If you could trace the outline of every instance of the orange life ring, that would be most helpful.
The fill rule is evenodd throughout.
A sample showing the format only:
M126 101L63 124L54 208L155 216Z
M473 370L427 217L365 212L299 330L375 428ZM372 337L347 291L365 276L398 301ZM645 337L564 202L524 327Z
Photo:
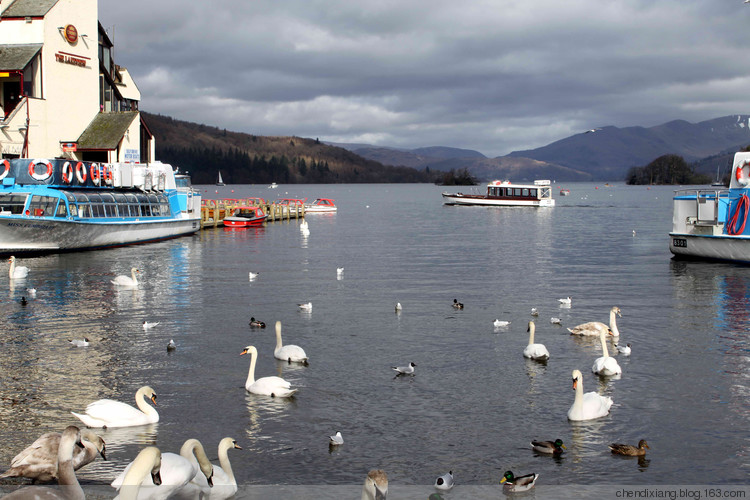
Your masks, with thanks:
M747 159L738 164L736 169L735 176L737 181L740 185L745 186L750 182L750 167L749 167L747 173L744 168L750 165L750 159Z
M82 162L78 162L76 165L75 170L75 174L77 179L80 184L84 184L86 182L87 178L87 171L85 166Z
M4 179L8 174L10 169L10 164L8 160L4 159L2 162L3 167L4 165L4 169L3 171L0 175L0 180Z
M97 163L92 163L89 170L92 183L97 186L99 186L101 182L101 174L99 166Z
M113 179L112 166L107 164L103 164L102 167L103 168L102 179L107 185L111 185Z
M66 161L63 166L61 171L62 179L65 184L71 184L73 177L73 168L70 162Z
M37 159L38 160L33 160L29 163L28 172L30 176L36 180L46 180L52 175L53 171L53 167L51 162L47 160ZM36 167L38 164L42 164L46 166L46 172L39 174L36 171Z

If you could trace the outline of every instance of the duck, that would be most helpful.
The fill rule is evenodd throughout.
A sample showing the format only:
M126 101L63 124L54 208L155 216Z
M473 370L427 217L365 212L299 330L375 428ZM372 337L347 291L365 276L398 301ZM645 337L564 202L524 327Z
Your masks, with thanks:
M149 446L142 449L133 461L126 468L127 473L122 474L122 480L116 488L120 493L116 498L122 500L135 500L141 498L167 498L176 487L172 485L166 484L162 487L163 482L161 478L161 452L156 446ZM150 486L148 494L144 495L139 495L141 485Z
M35 482L49 482L58 478L58 452L63 434L56 432L49 432L42 435L12 459L9 469L0 474L0 478L21 477L31 479ZM100 436L87 429L80 429L82 448L75 446L73 452L73 469L77 470L90 463L100 456L106 461L106 444Z
M228 455L228 450L233 449L243 450L237 443L236 440L230 437L225 437L220 442L218 446L218 451L219 465L213 465L213 471L212 484L209 496L210 500L219 499L225 499L234 496L238 489L238 487Z
M644 456L646 453L646 449L650 449L646 440L642 439L639 442L637 447L629 444L613 443L608 446L612 453L615 454L630 456Z
M10 265L9 270L9 275L10 279L21 279L26 278L29 272L29 268L25 266L16 266L16 256L10 256L9 261Z
M176 344L173 339L170 339L170 340L167 345L167 351L170 352L176 350Z
M554 441L531 441L531 445L533 450L539 453L557 455L563 454L566 448L561 439L557 439Z
M454 485L454 478L451 470L449 472L438 477L435 482L434 487L438 489L445 490L450 490Z
M77 479L73 463L77 448L83 448L80 431L77 426L68 426L62 433L56 456L56 463L58 483L63 488L52 488L36 486L32 486L19 489L3 497L7 499L36 499L85 500L85 495Z
M308 364L308 357L303 349L296 345L282 345L282 339L281 332L282 328L280 320L275 323L276 341L276 347L274 351L274 358L281 360L289 362L287 363L295 362L302 363L306 365Z
M529 490L534 487L535 483L539 476L537 473L532 473L516 477L512 471L506 471L500 482L503 486L504 490L510 492L521 492Z
M152 322L144 321L142 325L143 330L147 330L155 327L159 325L161 323L159 322Z
M567 297L558 299L558 303L559 302L561 307L570 307L572 304L572 298L573 297L569 296Z
M464 304L457 301L458 300L454 298L452 306L453 306L453 308L461 310L462 309L464 309Z
M188 496L198 498L198 495L192 495L202 489L206 494L212 482L213 468L205 453L203 446L197 439L192 438L185 441L180 450L180 454L170 453L161 453L160 484L156 484L150 474L145 474L144 470L153 470L154 452L141 463L137 463L138 457L132 462L111 482L111 486L119 491L126 485L151 486L146 497L165 499L179 493L183 493ZM134 474L129 478L130 471L134 468L141 468L138 474ZM141 483L131 482L139 477L141 478ZM205 488L198 486L202 478ZM195 479L197 483L189 484ZM123 496L126 491L122 491Z
M28 303L28 301L25 296L22 296L20 302L22 306L26 306Z
M507 326L511 324L511 321L495 319L493 322L493 326L497 328Z
M257 328L264 328L267 326L264 322L257 320L253 317L252 316L249 323L250 327Z
M146 403L147 398L156 406L156 393L150 386L142 386L135 394L137 409L125 403L109 399L102 399L91 403L86 407L85 414L70 412L89 427L100 428L127 427L149 424L159 422L159 414L153 407Z
M415 363L411 362L406 366L393 366L392 369L399 373L396 374L399 375L406 375L404 374L413 375L415 372L415 367L417 366Z
M569 332L574 335L591 336L599 335L600 331L604 331L605 333L609 333L615 337L619 337L619 331L616 322L616 317L621 316L620 307L615 306L610 309L610 315L609 326L601 322L589 322L578 325L572 328L568 328Z
M384 500L387 498L388 484L388 480L386 472L380 469L375 470L370 470L367 475L363 485L361 499L364 500Z
M620 353L628 357L631 353L631 345L632 344L628 343L624 346L616 344L615 342L614 346L617 350Z
M258 354L257 350L254 346L250 345L244 348L240 355L250 354L251 361L245 385L246 391L256 394L274 397L292 397L297 391L297 389L291 389L291 384L283 378L276 376L269 376L255 379L255 367Z
M534 343L535 325L533 321L529 321L528 324L527 332L529 332L529 340L528 344L523 351L523 356L536 361L544 361L549 360L550 354L546 347L542 344Z
M609 356L605 335L604 331L600 331L600 339L602 346L603 355L596 359L592 367L592 372L601 376L613 376L622 374L622 370L619 364L615 358Z
M311 311L312 309L312 303L310 302L306 303L302 303L298 304L298 306L301 310L306 311Z
M573 388L576 392L574 402L571 406L567 414L568 419L572 421L580 421L596 419L607 415L613 403L612 397L602 396L594 392L583 393L582 373L578 369L572 371Z
M90 342L88 338L84 337L84 339L75 339L69 340L70 344L76 347L85 347L89 346Z
M334 446L339 446L343 444L344 442L342 435L340 431L337 431L335 435L329 436L329 445Z
M110 281L117 286L128 287L138 287L138 282L136 274L141 272L136 268L134 266L131 270L131 276L119 275L113 280Z

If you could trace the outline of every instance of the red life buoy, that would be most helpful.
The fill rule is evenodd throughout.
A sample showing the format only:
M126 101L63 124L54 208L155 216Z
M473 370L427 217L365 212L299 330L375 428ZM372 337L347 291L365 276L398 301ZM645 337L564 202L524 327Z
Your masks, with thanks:
M3 172L0 175L0 180L4 179L8 174L10 169L10 165L9 160L5 159L1 162L4 168Z
M53 168L52 163L47 160L38 159L36 160L32 160L29 164L28 171L30 176L36 180L46 180L51 176L53 172ZM40 174L36 170L36 166L40 164L46 165L46 171Z
M84 184L86 182L87 178L87 171L84 164L82 162L78 162L76 165L75 170L76 177L78 181L80 184Z
M65 184L71 184L73 177L73 168L70 162L66 161L62 168L62 179Z
M93 184L97 186L99 186L101 181L101 174L98 163L92 163L89 170L91 179Z
M750 182L750 159L746 159L739 164L736 169L735 176L737 181L740 185L745 186ZM749 167L746 172L745 167Z
M103 164L102 167L103 170L102 175L102 179L107 185L111 185L113 177L111 165L105 164Z

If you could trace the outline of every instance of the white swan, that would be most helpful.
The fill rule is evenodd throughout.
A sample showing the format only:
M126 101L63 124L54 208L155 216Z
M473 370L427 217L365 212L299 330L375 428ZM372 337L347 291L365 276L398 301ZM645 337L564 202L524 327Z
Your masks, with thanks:
M161 461L159 472L160 484L155 484L153 476L147 472L153 471L158 450L152 450L142 457L142 453L132 462L112 481L111 486L116 489L121 490L121 499L128 493L132 495L134 488L125 488L125 486L135 486L144 487L137 494L137 498L159 499L165 499L184 492L201 490L207 493L209 486L208 480L213 476L213 467L208 459L200 442L196 439L187 439L181 448L180 454L168 453L160 453ZM204 483L205 488L196 485L190 486L191 480L196 479L200 482L200 477ZM136 498L135 494L129 498ZM133 469L137 471L130 474Z
M157 490L162 483L161 476L161 453L158 448L151 446L141 450L134 461L129 464L126 469L127 473L123 474L119 486L116 487L120 494L115 498L121 500L149 499L158 498L165 498L170 494L172 489L165 485L163 489ZM140 490L141 485L146 485L152 487L145 488L142 493Z
M89 427L125 427L149 424L159 422L158 412L151 406L146 403L146 397L156 406L156 392L150 386L143 386L136 393L135 398L138 409L134 408L126 403L108 399L103 399L90 403L86 408L86 414L70 412Z
M131 277L120 275L110 282L116 285L126 287L138 287L138 282L136 274L141 272L137 268L133 267L131 270Z
M545 361L549 359L550 355L546 347L542 344L534 343L535 325L533 321L529 321L528 325L529 339L528 345L524 349L523 356L532 360Z
M568 329L571 334L587 336L592 336L599 335L600 331L608 332L611 330L612 335L616 337L620 336L616 321L616 316L621 316L620 308L616 306L611 308L610 315L609 326L601 322L588 322Z
M218 446L218 454L220 466L213 465L213 486L211 487L209 499L224 499L232 497L238 490L237 483L228 456L228 449L242 449L232 437L225 437L220 442Z
M69 426L63 431L57 453L57 471L59 488L52 488L33 486L19 489L3 497L7 499L42 499L85 500L85 495L76 477L73 464L73 458L76 447L82 446L79 429L74 426Z
M607 376L620 375L623 371L614 357L610 357L608 350L604 331L600 331L600 339L602 346L603 356L596 359L592 367L592 372L598 375Z
M277 321L275 325L276 337L276 347L274 351L274 357L277 359L289 362L296 362L308 364L308 357L303 349L296 345L282 345L281 326L281 322Z
M274 397L289 397L296 393L297 389L291 389L291 384L282 378L277 376L271 376L265 377L255 380L255 367L258 354L256 347L249 345L241 353L241 355L247 354L251 354L251 361L245 385L246 390L255 394L266 395Z
M595 419L606 416L609 412L609 410L613 403L611 397L602 396L594 392L583 393L582 374L579 370L573 370L572 374L573 382L573 389L575 389L575 399L573 404L568 411L567 416L569 420L576 421Z
M23 477L42 482L51 481L58 478L58 452L61 441L61 433L55 432L50 432L42 435L12 459L10 468L0 475L0 478L15 477ZM74 447L73 456L73 469L77 470L91 462L99 455L106 461L106 446L104 441L101 437L87 429L80 430L83 448Z
M10 264L9 271L9 275L10 279L22 279L26 277L29 272L29 268L25 266L16 266L15 262L16 260L15 256L11 256L9 259Z
M379 470L370 470L363 485L361 499L364 500L384 500L387 498L388 480L386 472L378 469Z

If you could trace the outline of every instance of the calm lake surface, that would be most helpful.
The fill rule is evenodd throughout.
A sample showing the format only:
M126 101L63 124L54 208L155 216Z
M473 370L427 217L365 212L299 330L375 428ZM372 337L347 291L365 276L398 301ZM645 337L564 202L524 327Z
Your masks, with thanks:
M245 487L347 486L330 495L356 497L368 469L387 470L392 497L419 486L427 498L436 477L452 469L458 486L445 498L482 497L468 488L497 485L504 471L540 473L536 496L560 499L571 485L747 485L750 472L750 268L725 264L672 261L668 248L673 188L565 183L571 192L551 209L459 207L443 206L440 191L470 191L429 185L363 185L199 186L205 198L276 197L332 197L340 208L337 214L308 214L310 236L301 235L298 221L269 223L266 227L241 230L211 229L190 237L136 247L18 259L32 270L27 279L12 286L3 278L0 312L5 319L0 338L0 470L5 470L13 456L43 433L80 423L69 411L83 411L89 402L106 397L134 404L134 392L144 384L155 388L161 421L153 426L103 430L109 461L98 460L78 472L82 483L105 486L149 443L176 454L186 438L199 438L214 461L219 440L231 435L243 449L228 452L238 482ZM590 370L601 349L598 341L571 337L566 328L591 320L607 322L611 306L621 307L619 342L632 344L631 357L617 356L624 373L619 380L600 380ZM571 424L565 416L574 399L571 370L582 370L584 390L611 396L615 402L608 417ZM300 390L292 400L251 395L244 388L250 360L239 353L249 344L259 349L256 377L280 374ZM302 345L310 358L310 366L290 365L273 359L275 321L282 321L284 343ZM545 365L523 359L531 307L537 307L536 342L546 344L552 359ZM612 456L606 445L613 442L635 443L646 438L651 448L644 461ZM529 447L531 439L563 439L568 452L558 459L537 455ZM109 280L139 267L142 281L137 290L118 290ZM393 365L417 364L415 377L394 377ZM341 430L346 444L329 451L328 436ZM19 302L29 286L38 290L25 308ZM88 337L88 348L71 347L69 339ZM248 327L251 315L269 325L263 330ZM557 298L572 296L572 307L560 308ZM495 318L512 321L509 327L494 329ZM141 328L144 320L161 322L148 332ZM311 301L312 312L301 312L296 304ZM451 308L454 297L465 304L464 311ZM165 349L170 338L179 346L171 354ZM561 317L562 326L550 323L550 317ZM247 279L250 271L261 273L255 281Z

